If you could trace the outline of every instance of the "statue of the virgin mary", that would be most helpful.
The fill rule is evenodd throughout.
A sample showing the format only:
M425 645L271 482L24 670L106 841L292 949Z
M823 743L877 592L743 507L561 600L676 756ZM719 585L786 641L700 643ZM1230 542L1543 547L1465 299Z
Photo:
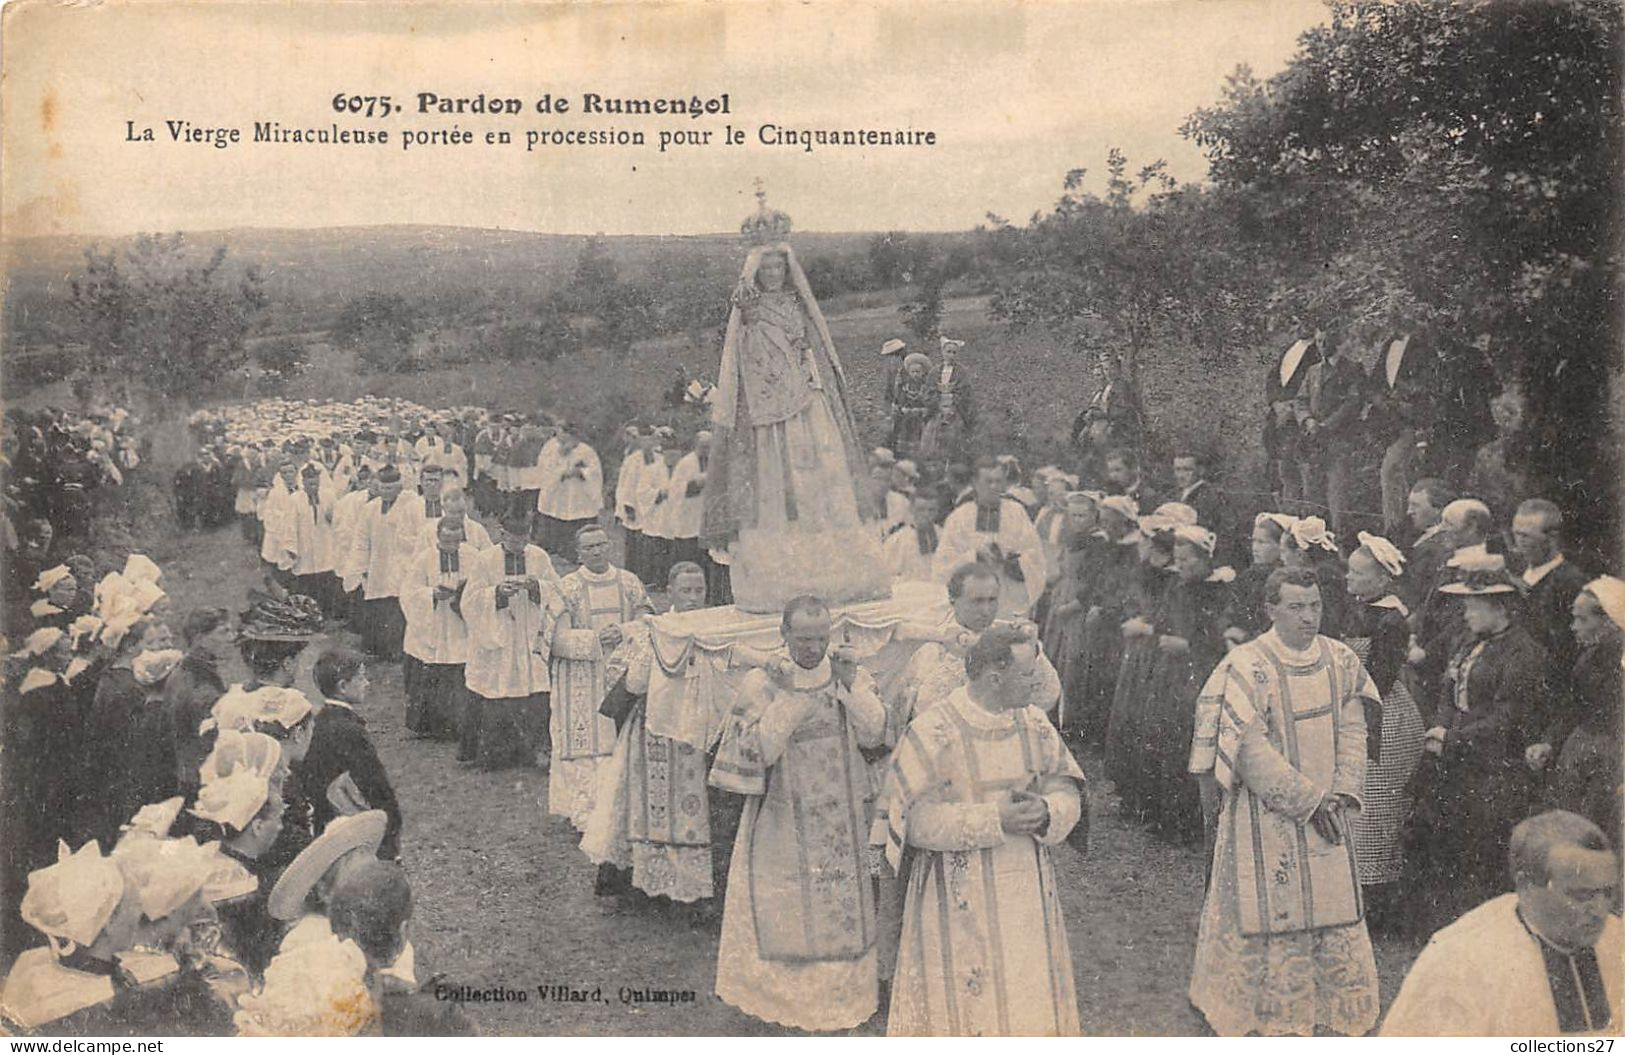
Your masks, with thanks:
M825 321L787 238L790 217L766 207L765 194L758 188L759 210L741 226L750 250L733 296L712 410L715 435L706 484L703 537L708 547L727 550L736 605L747 612L777 612L794 595L813 594L834 605L888 596L890 583L881 561L876 512L863 484L863 463L848 400L845 375Z

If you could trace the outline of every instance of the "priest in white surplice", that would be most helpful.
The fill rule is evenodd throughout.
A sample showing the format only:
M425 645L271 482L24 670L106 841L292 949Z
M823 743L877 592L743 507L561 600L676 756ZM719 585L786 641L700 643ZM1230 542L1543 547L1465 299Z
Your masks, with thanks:
M470 486L472 482L466 479L468 471L466 454L463 448L455 442L453 426L447 423L434 422L429 424L426 435L417 440L413 450L422 465L438 465L448 477L454 477L459 486Z
M653 588L665 581L672 563L677 527L674 516L676 505L673 485L673 472L682 452L671 427L661 426L656 429L659 456L639 473L639 489L637 504L641 512L642 544L644 566L641 570L643 581Z
M992 1036L1072 1036L1080 1033L1071 957L1049 847L1065 839L1081 816L1084 775L1045 714L1029 703L1038 652L1036 640L1021 628L999 625L984 632L964 655L968 683L914 721L894 754L886 788L888 863L908 879L903 930L887 1025L889 1035Z
M1410 970L1382 1025L1383 1036L1490 1036L1543 1037L1592 1034L1616 1035L1620 1031L1622 978L1625 974L1625 951L1620 920L1610 911L1618 895L1620 863L1600 829L1587 819L1565 811L1549 811L1521 821L1511 833L1509 854L1516 892L1494 897L1435 934Z
M351 478L351 489L334 502L333 531L334 575L338 580L335 613L352 621L359 630L362 576L361 570L352 560L354 540L367 504L379 495L380 485L370 468L362 464Z
M266 544L278 551L275 562L280 570L291 576L290 590L314 598L326 612L331 612L336 588L334 577L334 509L331 494L322 489L320 474L314 467L307 466L301 473L302 489L297 495L282 499L279 514L274 523L267 522Z
M1007 483L1003 468L991 458L982 458L976 464L974 499L957 508L943 523L932 565L934 581L945 583L954 570L964 563L978 560L999 569L1002 583L1000 615L1007 618L1028 618L1046 586L1045 560L1041 541L1022 504L1004 495Z
M627 432L632 444L625 453L618 472L614 499L616 518L622 525L624 544L624 566L645 582L649 582L646 566L643 526L649 510L643 507L642 474L660 459L655 451L656 439L651 429L641 432L634 426L628 426Z
M463 592L472 563L480 550L465 539L465 518L446 515L438 522L436 543L420 551L403 572L400 602L406 622L403 665L406 700L406 727L414 733L439 739L457 739L461 733L468 649L468 631L462 612Z
M964 650L995 623L999 608L1001 586L997 571L986 564L968 563L955 570L947 582L951 611L929 638L916 649L896 681L889 701L891 742L896 743L911 720L945 700L954 691L966 685ZM1040 647L1031 675L1027 702L1043 711L1053 711L1060 698L1062 686L1056 669Z
M615 723L598 712L606 692L605 661L626 636L637 619L654 611L643 585L632 573L610 565L608 532L595 524L580 528L575 541L580 567L564 576L552 596L544 632L550 635L552 663L551 763L549 777L549 812L566 817L577 830L584 830L591 815L601 767L607 765L616 745Z
M517 503L502 517L498 545L479 552L472 560L464 591L463 612L469 631L469 656L465 671L465 684L471 695L459 758L476 760L485 770L535 764L544 741L550 681L549 660L551 639L545 632L547 609L560 578L543 548L529 544L529 503Z
M289 532L288 516L300 496L298 463L290 454L280 457L277 470L259 507L259 516L261 520L261 558L269 565L281 571L285 584L291 582L286 570L281 568L282 542Z
M444 469L437 463L425 463L419 470L416 492L403 494L402 503L407 509L400 514L407 522L400 533L396 544L406 558L411 559L424 549L435 545L439 521L446 513L442 497L446 477ZM411 534L406 534L409 526Z
M405 565L415 553L420 534L422 498L414 494L404 496L401 474L394 466L386 465L375 473L379 488L378 496L365 504L358 515L349 557L350 572L362 582L361 636L369 653L390 660L399 656L404 632L404 620L399 607L399 581Z
M921 488L911 498L909 522L897 527L886 536L882 544L882 558L894 581L933 581L932 567L939 540L940 529L937 520L939 498L933 489Z
M543 485L538 500L538 509L543 521L542 544L552 552L568 552L576 531L597 518L603 506L603 480L600 460L596 452L578 438L575 425L561 422L555 441L545 448L540 458L540 477Z
M831 617L826 605L814 598L800 596L787 603L782 626L787 654L773 665L773 674L754 670L741 681L738 706L725 729L710 779L712 785L748 796L733 851L725 896L716 983L718 997L750 1015L792 1028L817 1031L851 1029L873 1016L878 1002L875 908L865 852L872 795L860 747L882 744L886 712L871 679L845 647L830 652Z

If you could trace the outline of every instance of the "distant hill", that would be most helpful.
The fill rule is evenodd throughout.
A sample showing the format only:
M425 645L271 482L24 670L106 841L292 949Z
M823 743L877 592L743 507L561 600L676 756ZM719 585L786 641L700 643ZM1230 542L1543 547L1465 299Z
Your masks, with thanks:
M267 325L275 332L326 327L348 299L369 291L390 291L414 300L498 303L533 298L568 281L587 236L428 225L392 225L304 229L247 228L186 233L187 240L202 250L226 245L233 265L260 267L273 311ZM69 293L69 279L83 269L86 248L121 248L135 241L133 237L38 236L11 240L5 245L6 319L13 336L30 321L60 317ZM623 280L642 281L668 276L689 280L702 277L726 287L742 261L744 250L735 234L698 236L607 236L602 239ZM792 239L803 261L826 255L862 257L874 232L832 233L797 233ZM927 234L909 238L950 246L969 235Z

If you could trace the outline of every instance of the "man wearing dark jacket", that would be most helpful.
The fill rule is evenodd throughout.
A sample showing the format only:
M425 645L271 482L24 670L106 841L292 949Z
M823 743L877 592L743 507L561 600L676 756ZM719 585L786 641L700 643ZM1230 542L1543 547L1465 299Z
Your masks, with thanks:
M398 858L402 816L393 788L367 731L365 720L355 708L364 704L368 684L363 656L348 649L334 649L323 654L314 665L313 678L325 702L316 717L311 744L302 768L302 779L313 800L315 827L319 834L336 815L375 809L385 812L388 822L377 856L388 861Z
M1349 448L1361 426L1360 416L1366 402L1366 375L1360 363L1345 353L1345 344L1329 326L1316 332L1315 341L1324 358L1310 367L1294 406L1302 437L1303 452L1312 467L1313 490L1305 496L1311 502L1323 500L1328 510L1327 519L1334 532L1344 532L1343 514L1348 510L1348 490L1351 452Z
M1519 505L1511 525L1513 543L1524 565L1521 577L1526 592L1524 596L1525 626L1536 642L1550 654L1555 669L1561 674L1571 669L1578 653L1571 624L1574 599L1592 578L1566 558L1562 551L1562 515L1555 503L1539 498L1525 501Z

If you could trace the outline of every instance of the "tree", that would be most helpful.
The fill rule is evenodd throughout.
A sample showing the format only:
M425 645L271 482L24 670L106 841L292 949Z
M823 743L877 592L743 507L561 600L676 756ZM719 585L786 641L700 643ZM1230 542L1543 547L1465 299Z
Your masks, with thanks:
M579 253L571 280L564 292L565 303L576 313L592 317L603 322L616 296L620 283L618 269L609 254L607 244L602 237L594 236L586 241Z
M1137 428L1144 415L1139 402L1141 358L1161 348L1214 364L1228 362L1259 338L1264 294L1233 196L1176 186L1158 161L1131 174L1127 157L1114 148L1108 153L1105 197L1084 190L1086 170L1077 168L1065 176L1062 196L1050 213L1036 215L1026 228L1014 229L1003 223L982 235L984 247L995 247L1013 261L996 281L991 314L1018 327L1040 325L1051 329L1085 360L1096 390L1113 383L1130 428Z
M1608 382L1621 366L1614 330L1619 304L1619 205L1621 192L1620 5L1612 0L1485 0L1444 4L1421 0L1333 2L1328 23L1304 33L1292 64L1264 83L1243 69L1230 79L1220 105L1192 114L1183 132L1206 150L1214 182L1249 199L1258 236L1278 265L1277 304L1356 313L1368 328L1402 332L1421 325L1458 339L1490 332L1504 378L1523 382L1535 431L1532 468L1602 551L1617 552L1618 474L1608 412Z
M100 253L94 246L87 250L85 271L70 281L78 340L88 344L87 369L94 373L129 373L166 399L196 400L211 383L246 363L245 338L266 300L257 268L227 268L228 251L223 245L202 256L191 252L184 235L142 234L128 248Z
M362 364L373 372L386 373L410 370L414 363L414 346L419 328L418 314L408 300L400 294L369 291L345 304L329 336L336 345L352 349Z
M814 297L822 301L832 298L845 291L843 269L840 261L832 254L820 254L809 257L805 264L804 271Z
M549 362L580 347L580 337L571 323L569 314L558 295L554 294L544 298L537 304L531 317L498 323L489 330L488 347L496 356L511 362Z
M400 294L369 291L345 304L329 336L335 343L345 347L356 348L366 341L377 340L393 342L403 346L410 343L418 329L418 320L410 302Z
M872 287L878 289L887 289L912 282L917 265L921 262L919 256L921 249L908 234L897 230L874 236L869 242L867 254Z
M915 298L902 306L899 310L911 332L922 346L934 344L939 336L943 312L943 289L948 277L945 260L939 262L928 248L924 247L914 255L915 280L917 293Z
M279 338L261 343L255 350L254 359L268 375L280 379L289 379L301 373L308 363L309 351L305 343L294 338Z

